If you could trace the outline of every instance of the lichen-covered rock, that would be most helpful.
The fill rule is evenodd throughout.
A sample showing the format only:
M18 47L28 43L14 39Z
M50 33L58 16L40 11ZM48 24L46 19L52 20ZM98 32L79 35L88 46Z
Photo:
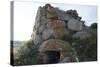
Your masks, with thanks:
M47 26L53 29L54 33L53 31L53 35L55 38L59 38L63 36L65 31L64 32L65 24L63 21L58 20L54 20L49 22L48 22Z

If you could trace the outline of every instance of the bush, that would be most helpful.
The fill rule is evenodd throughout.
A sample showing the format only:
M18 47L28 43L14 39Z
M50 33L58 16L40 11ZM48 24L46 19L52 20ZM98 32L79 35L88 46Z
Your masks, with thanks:
M94 24L91 24L90 28L95 29L97 29L97 23L92 23Z
M37 49L34 47L34 44L32 40L27 41L24 45L23 43L23 46L19 47L19 48L15 57L14 58L14 65L27 65L36 64L35 60L36 60Z
M92 36L88 38L80 40L81 39L78 39L74 41L76 44L77 45L74 45L75 50L76 49L78 56L79 60L82 61L96 61L97 59L97 33L92 33Z

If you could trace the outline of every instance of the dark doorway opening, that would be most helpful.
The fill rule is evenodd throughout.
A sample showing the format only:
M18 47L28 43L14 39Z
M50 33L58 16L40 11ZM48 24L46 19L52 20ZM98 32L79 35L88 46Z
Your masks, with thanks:
M50 64L54 63L58 63L60 59L60 52L58 51L47 51L47 63Z
M68 22L69 21L65 20L65 27L68 28L67 26Z

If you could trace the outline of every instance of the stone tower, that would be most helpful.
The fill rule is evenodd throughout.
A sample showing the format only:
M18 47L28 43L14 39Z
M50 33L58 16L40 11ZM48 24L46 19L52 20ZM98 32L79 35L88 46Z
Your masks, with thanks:
M71 47L71 43L69 41L65 41L61 39L65 36L69 36L71 34L73 35L77 32L81 32L84 28L84 24L82 20L80 19L82 18L78 16L78 14L76 10L70 10L64 11L50 5L51 4L46 4L46 5L42 7L40 6L38 9L35 21L35 25L33 29L32 37L32 41L33 40L35 45L38 45L38 48L39 54L41 57L43 61L43 63L50 63L65 62L78 61L78 60L75 53L73 48ZM54 57L52 58L48 57L50 56ZM51 61L54 60L56 61Z

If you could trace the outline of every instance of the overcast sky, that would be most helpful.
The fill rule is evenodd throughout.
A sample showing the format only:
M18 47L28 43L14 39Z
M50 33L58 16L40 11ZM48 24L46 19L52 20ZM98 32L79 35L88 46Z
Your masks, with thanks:
M46 4L44 3L30 2L26 1L28 2L15 2L14 5L14 40L20 40L18 41L22 40L21 41L25 40L29 40L31 38L31 34L33 29L34 24L37 10L39 6L43 6ZM65 11L70 9L74 9L77 10L77 11L80 17L81 15L82 19L83 20L87 23L84 23L89 26L90 25L92 25L90 24L96 21L97 21L97 7L95 6L79 5L65 4L51 4L52 6L57 7L60 9L65 10Z

